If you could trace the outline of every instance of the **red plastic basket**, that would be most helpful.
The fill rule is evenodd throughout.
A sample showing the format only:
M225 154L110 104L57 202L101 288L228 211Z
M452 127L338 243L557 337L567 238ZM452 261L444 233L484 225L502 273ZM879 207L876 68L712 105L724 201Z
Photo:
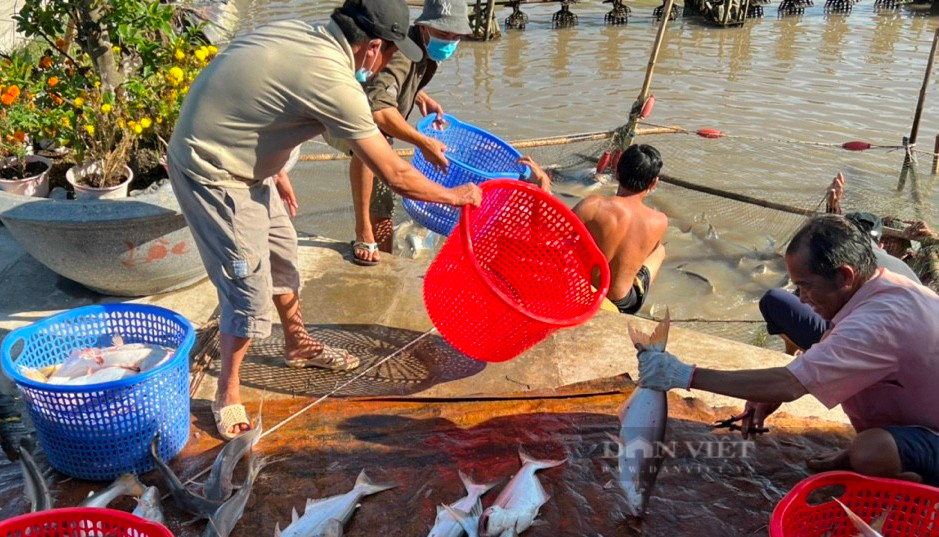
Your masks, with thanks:
M589 319L599 308L609 286L609 269L605 258L580 220L556 198L532 185L516 180L491 180L482 184L483 198L480 208L464 207L458 224L429 268L424 282L424 302L434 326L451 345L472 358L495 362L510 360L560 328L579 325ZM591 288L592 275L599 272L600 289Z
M771 518L770 537L817 537L824 534L833 537L853 537L859 533L841 507L830 498L835 497L868 523L883 514L885 508L890 510L881 533L885 536L939 537L939 489L932 487L899 480L866 477L852 472L837 471L822 473L804 480L791 490L775 508ZM809 495L826 487L831 487L831 492L819 492L813 498L822 503L812 504L807 503Z
M126 512L102 508L62 508L27 514L0 521L0 537L90 537L94 536L121 537L173 537L173 533L163 526Z

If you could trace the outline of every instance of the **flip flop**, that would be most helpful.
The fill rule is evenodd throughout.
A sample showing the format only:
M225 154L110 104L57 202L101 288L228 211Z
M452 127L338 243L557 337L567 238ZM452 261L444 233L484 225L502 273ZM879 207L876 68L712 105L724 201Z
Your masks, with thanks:
M381 261L374 261L361 258L356 255L356 250L367 250L369 257L379 251L378 243L371 243L353 240L351 241L352 251L352 262L361 266L376 266Z
M343 349L336 349L325 345L323 351L311 357L289 360L285 359L286 366L293 368L301 368L314 367L338 371L347 371L356 369L360 364L359 359Z
M235 404L216 409L214 402L211 407L218 431L223 438L227 441L235 438L246 431L242 431L235 433L230 432L234 426L242 423L251 425L244 406L240 404Z

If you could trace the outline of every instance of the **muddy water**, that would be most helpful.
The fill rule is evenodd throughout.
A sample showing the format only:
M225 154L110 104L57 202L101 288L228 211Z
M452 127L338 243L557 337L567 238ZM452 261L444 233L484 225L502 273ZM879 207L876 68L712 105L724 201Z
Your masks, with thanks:
M666 35L651 88L658 100L650 122L690 128L717 128L735 137L709 143L692 136L644 139L662 148L666 173L702 184L813 209L831 178L841 169L848 176L847 210L861 209L932 220L935 195L931 177L924 173L915 196L908 191L895 193L902 153L884 151L853 153L821 146L779 141L792 140L835 145L854 139L895 146L908 133L937 19L906 9L880 13L867 0L855 6L852 14L825 14L822 1L801 16L778 17L775 4L766 7L766 17L749 21L742 28L715 28L692 16L673 21ZM549 27L555 4L525 7L531 21L526 31L510 31L494 42L462 42L454 59L446 63L429 89L449 113L469 120L509 140L611 129L621 124L640 89L657 27L650 13L659 2L643 0L632 4L633 16L625 27L609 27L602 22L609 5L583 1L572 9L581 17L578 27L559 30ZM759 320L756 302L766 288L786 281L779 253L792 226L775 226L769 213L743 214L737 207L722 205L702 211L702 200L679 190L660 189L652 201L674 220L667 238L668 259L645 312L670 307L679 318ZM294 171L302 213L295 222L299 230L344 239L351 237L352 219L344 164L329 166L301 163ZM234 0L230 3L242 30L290 16L322 21L338 2ZM570 206L589 193L612 194L613 187L560 178L555 189ZM939 125L934 84L930 85L920 131L920 149L930 150ZM399 217L399 254L436 245ZM573 147L530 151L542 163L552 165L571 153L595 148ZM307 153L326 150L316 141L303 148ZM695 222L703 224L704 233L687 233ZM932 158L925 154L920 170L925 172ZM911 207L914 197L923 201L915 211ZM726 255L743 249L747 256ZM708 236L730 243L716 245Z

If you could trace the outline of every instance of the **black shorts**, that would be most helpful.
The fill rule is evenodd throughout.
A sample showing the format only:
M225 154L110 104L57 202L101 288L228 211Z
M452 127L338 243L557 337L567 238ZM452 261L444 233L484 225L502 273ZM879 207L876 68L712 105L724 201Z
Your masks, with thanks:
M649 268L643 265L639 270L634 279L633 285L627 295L621 299L610 301L618 308L621 313L628 314L634 314L642 308L647 294L651 278Z

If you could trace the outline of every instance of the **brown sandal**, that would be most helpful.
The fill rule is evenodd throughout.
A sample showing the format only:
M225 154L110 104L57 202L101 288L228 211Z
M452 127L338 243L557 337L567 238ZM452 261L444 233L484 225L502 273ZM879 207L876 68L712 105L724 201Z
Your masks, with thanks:
M286 366L293 368L301 368L314 367L338 371L347 371L356 369L360 364L360 360L345 350L324 346L322 351L308 358L301 358L290 360L285 359Z

